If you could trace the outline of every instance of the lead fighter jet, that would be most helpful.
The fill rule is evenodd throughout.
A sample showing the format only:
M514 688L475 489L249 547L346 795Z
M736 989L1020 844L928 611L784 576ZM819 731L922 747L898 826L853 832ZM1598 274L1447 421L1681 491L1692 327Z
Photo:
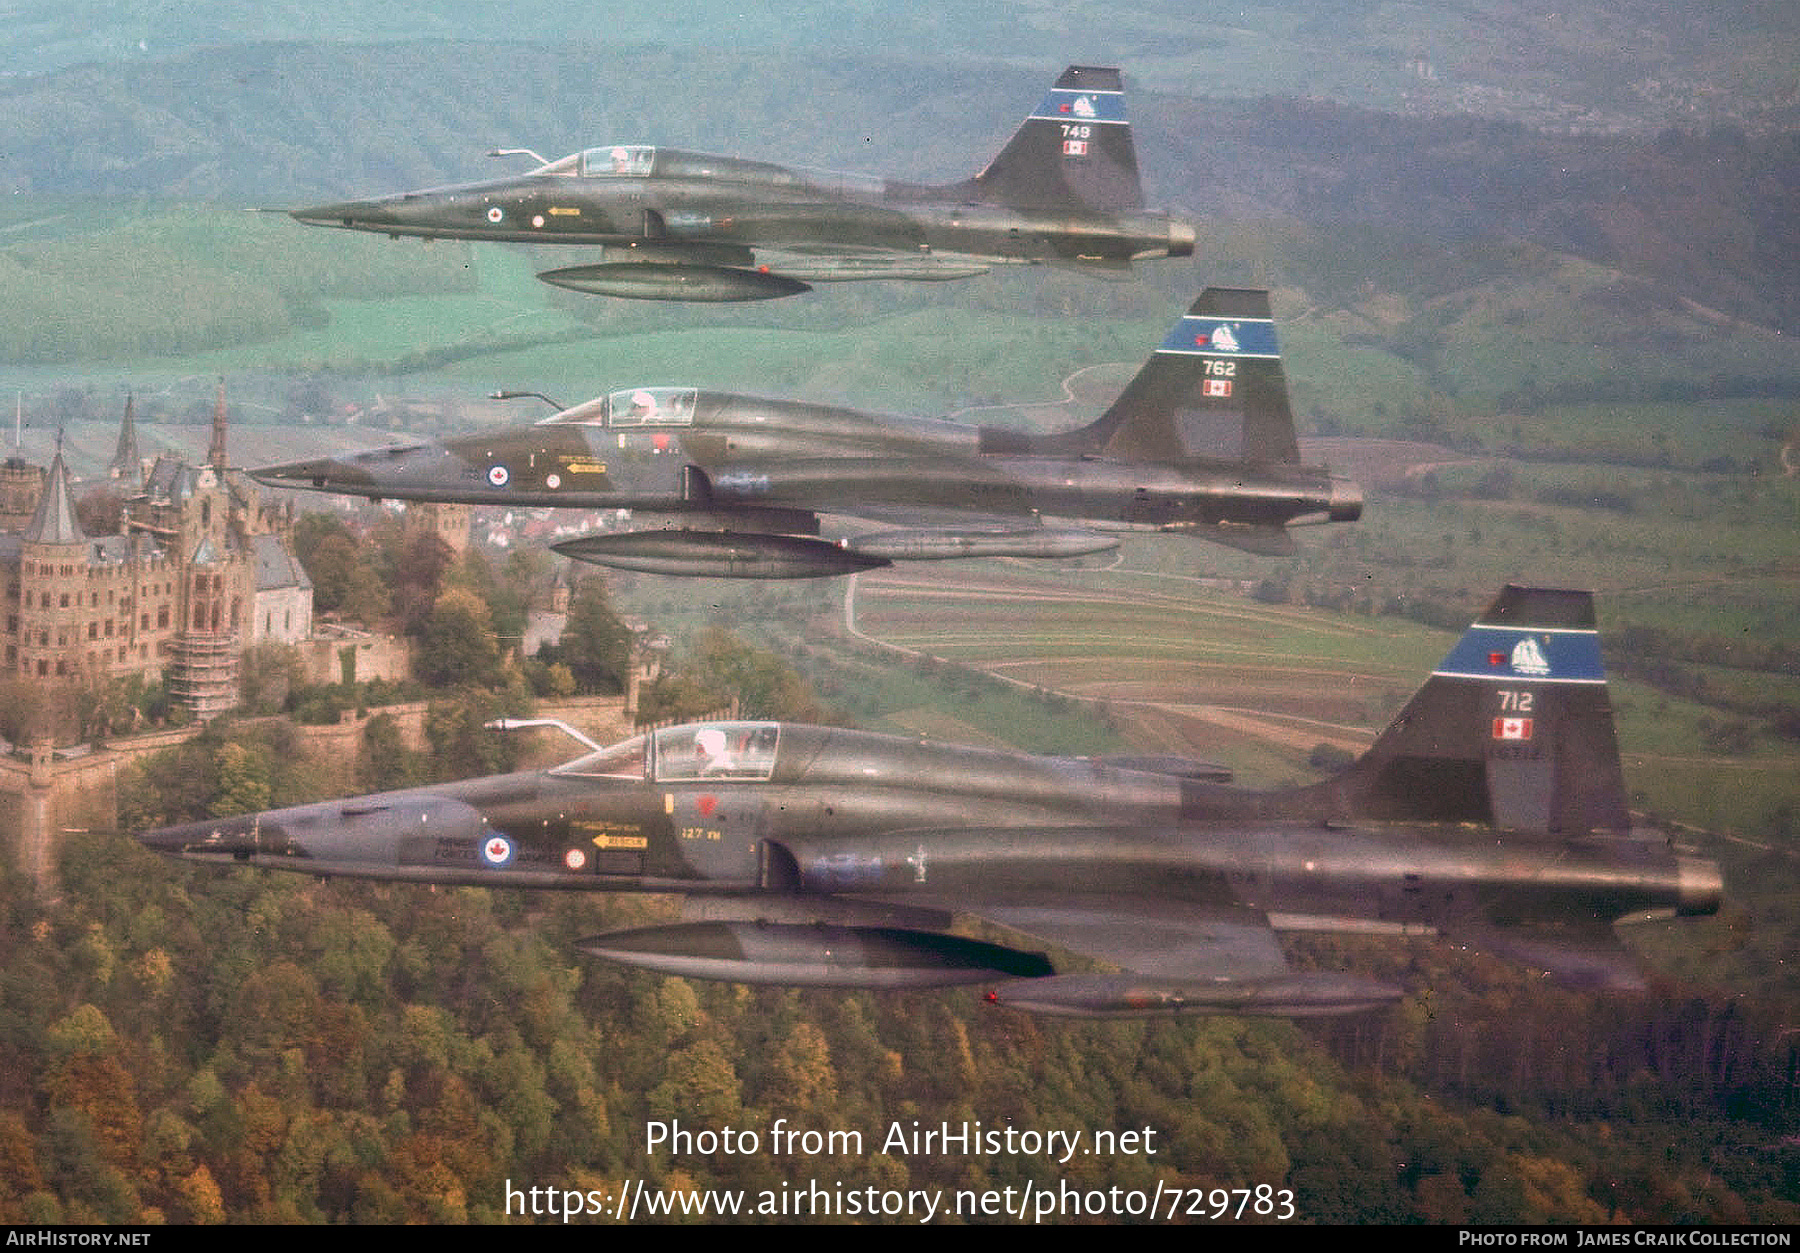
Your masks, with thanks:
M687 894L685 921L595 936L578 947L601 958L671 974L751 983L882 988L988 983L992 1001L1035 1012L1084 1017L1224 1013L1299 1016L1355 1011L1398 999L1402 990L1358 975L1291 970L1276 939L1279 931L1432 932L1536 966L1571 986L1629 990L1642 981L1612 927L1621 917L1715 913L1723 890L1716 865L1631 831L1590 593L1507 587L1366 754L1339 776L1311 786L1255 793L1219 781L1220 769L1162 759L1043 758L830 728L756 721L673 726L590 752L559 767L145 831L144 845L192 860L417 883ZM958 919L991 929L978 939Z
M251 473L267 486L334 491L378 499L632 509L634 530L583 536L555 547L586 562L661 574L784 579L842 574L913 560L992 556L1069 557L1115 548L1119 531L1170 530L1273 556L1295 551L1288 526L1357 520L1363 499L1355 484L1302 464L1266 292L1209 288L1195 301L1116 401L1087 427L1046 435L870 414L843 408L670 386L621 388L531 426L264 468ZM822 512L899 524L834 541L820 536Z
M546 162L523 176L293 210L301 222L389 234L460 239L599 245L598 261L539 274L549 284L602 295L681 301L747 301L797 294L816 282L876 279L943 280L985 273L991 263L1052 263L1097 270L1126 270L1132 260L1192 255L1195 231L1166 213L1145 211L1118 69L1071 65L986 170L959 184L927 186L635 144L602 146Z

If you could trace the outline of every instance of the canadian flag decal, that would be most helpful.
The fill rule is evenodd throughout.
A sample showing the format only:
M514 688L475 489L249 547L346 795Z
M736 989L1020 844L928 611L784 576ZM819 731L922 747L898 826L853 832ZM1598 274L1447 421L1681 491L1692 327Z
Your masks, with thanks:
M1496 740L1506 740L1523 741L1532 739L1533 722L1532 718L1508 717L1494 718L1492 736Z

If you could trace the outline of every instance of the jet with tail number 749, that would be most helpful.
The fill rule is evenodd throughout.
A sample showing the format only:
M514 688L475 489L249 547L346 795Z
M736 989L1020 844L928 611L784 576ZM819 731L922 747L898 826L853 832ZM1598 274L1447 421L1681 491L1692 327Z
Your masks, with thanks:
M263 484L388 499L531 507L556 506L631 510L633 529L587 535L555 545L560 552L586 562L652 573L750 578L793 578L846 574L903 561L977 557L1071 557L1115 548L1120 532L1176 532L1272 556L1294 552L1289 526L1357 520L1363 501L1357 485L1302 462L1266 291L1207 288L1109 408L1088 426L1044 435L677 386L627 386L524 427L269 467L251 472ZM889 525L832 540L821 535L820 514L867 519Z
M1194 229L1166 213L1145 211L1119 70L1071 65L991 164L968 181L935 187L639 144L600 146L547 162L523 176L292 210L300 222L401 236L596 245L599 260L541 273L547 283L585 292L638 299L717 302L770 299L808 291L811 283L878 279L928 281L977 276L996 263L1055 264L1096 271L1124 271L1133 260L1192 255Z
M195 861L424 884L684 894L684 921L595 936L578 947L600 958L678 976L771 984L880 988L988 984L990 1001L1032 1012L1088 1018L1212 1013L1307 1016L1366 1010L1400 998L1403 988L1345 971L1292 969L1277 939L1292 930L1441 936L1536 967L1572 987L1630 990L1643 980L1613 925L1627 918L1715 913L1723 891L1716 865L1631 827L1590 593L1508 586L1369 750L1340 775L1312 785L1263 792L1231 787L1222 768L1166 758L1046 758L833 728L766 722L717 722L664 728L589 752L559 767L161 828L140 834L147 847Z

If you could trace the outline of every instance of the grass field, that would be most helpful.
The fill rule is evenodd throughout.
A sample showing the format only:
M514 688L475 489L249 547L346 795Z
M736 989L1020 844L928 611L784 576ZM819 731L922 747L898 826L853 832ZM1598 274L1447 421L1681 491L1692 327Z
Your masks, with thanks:
M1319 743L1355 752L1392 718L1454 641L1453 633L1399 620L1259 604L1231 592L1192 585L1178 594L1167 590L1168 580L1125 568L1079 572L985 562L979 574L908 570L860 575L855 601L857 630L882 643L1024 686L1074 697L1144 751L1179 751L1232 764L1247 783L1270 784L1315 777L1306 760ZM1686 824L1720 832L1766 832L1775 809L1800 804L1800 747L1765 736L1746 752L1709 751L1703 728L1719 720L1718 710L1615 677L1612 684L1629 790L1637 807Z

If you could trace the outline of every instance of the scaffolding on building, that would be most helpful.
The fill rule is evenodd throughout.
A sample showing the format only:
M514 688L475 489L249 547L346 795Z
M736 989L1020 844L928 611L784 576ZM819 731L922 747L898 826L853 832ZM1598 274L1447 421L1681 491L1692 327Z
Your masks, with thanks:
M239 645L235 632L184 632L173 640L172 663L168 671L167 684L170 696L193 711L197 718L204 721L232 708L238 703Z

